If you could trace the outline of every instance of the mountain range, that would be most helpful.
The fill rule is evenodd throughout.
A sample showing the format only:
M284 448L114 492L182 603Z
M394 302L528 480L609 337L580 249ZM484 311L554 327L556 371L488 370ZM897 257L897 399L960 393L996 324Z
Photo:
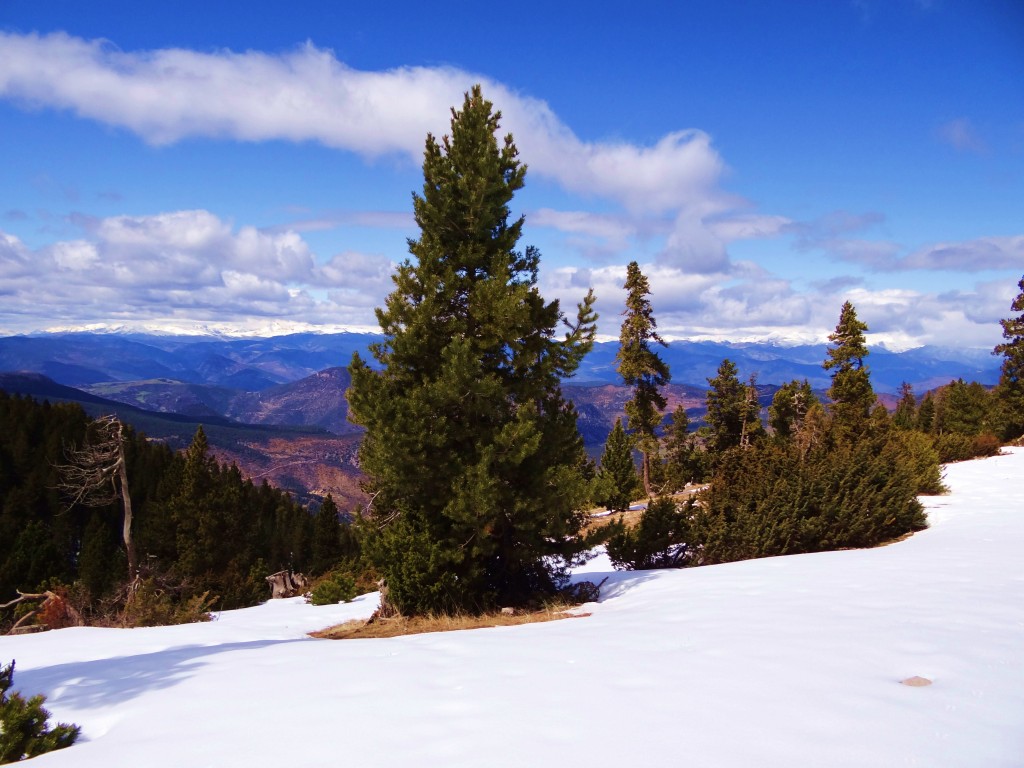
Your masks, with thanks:
M137 429L176 448L186 446L200 423L220 460L233 461L251 478L265 478L303 498L331 493L344 506L363 502L356 459L360 428L348 421L345 393L350 381L346 365L356 351L369 360L368 346L383 337L368 333L302 334L264 338L220 338L97 333L68 333L0 338L0 389L41 399L77 401L91 414L115 413ZM826 357L826 346L674 341L659 352L671 368L673 382L665 389L669 412L681 404L694 422L702 418L707 383L725 357L735 362L743 379L755 375L762 403L767 405L778 386L793 379L806 380L821 393L831 382L820 364ZM891 405L902 381L910 383L918 394L958 378L990 385L999 379L999 360L984 350L927 347L899 352L874 347L868 360L873 382L883 401ZM615 370L616 341L596 343L575 377L563 383L564 392L577 406L580 431L591 454L597 455L616 418L622 417L629 394Z

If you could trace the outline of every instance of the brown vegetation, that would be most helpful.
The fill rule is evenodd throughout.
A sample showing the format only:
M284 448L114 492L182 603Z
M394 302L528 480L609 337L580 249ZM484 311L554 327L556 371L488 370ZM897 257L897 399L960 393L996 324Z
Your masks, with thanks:
M588 617L591 613L570 613L562 608L508 613L504 612L490 613L478 616L466 615L436 615L412 617L399 616L386 619L351 621L311 633L313 637L324 639L353 639L386 638L406 635L476 629L537 623L566 619Z

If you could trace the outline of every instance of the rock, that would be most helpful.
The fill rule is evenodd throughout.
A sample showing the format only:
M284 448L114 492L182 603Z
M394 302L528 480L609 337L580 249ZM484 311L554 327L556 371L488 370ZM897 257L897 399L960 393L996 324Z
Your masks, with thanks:
M913 676L901 681L902 684L913 687L919 687L930 686L933 682L929 679L918 676Z

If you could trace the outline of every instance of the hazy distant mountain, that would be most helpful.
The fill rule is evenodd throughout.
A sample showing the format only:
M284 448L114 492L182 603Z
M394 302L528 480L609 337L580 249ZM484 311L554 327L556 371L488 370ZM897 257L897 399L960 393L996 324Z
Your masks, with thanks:
M347 365L356 350L368 358L367 346L382 337L369 333L302 334L250 339L80 333L0 338L0 371L33 371L70 386L95 385L106 382L137 382L162 379L224 388L242 392L257 392L298 381L324 370ZM673 383L703 387L726 356L737 365L743 379L755 373L760 384L778 385L793 379L807 379L815 389L829 386L829 378L820 366L825 357L825 345L788 346L779 344L675 341L660 352L671 368ZM874 347L868 361L877 392L896 392L903 381L909 382L919 393L957 378L993 385L998 379L1000 361L986 350L925 347L897 353ZM616 341L595 344L572 383L618 383L615 365ZM205 402L206 395L197 396L197 402Z

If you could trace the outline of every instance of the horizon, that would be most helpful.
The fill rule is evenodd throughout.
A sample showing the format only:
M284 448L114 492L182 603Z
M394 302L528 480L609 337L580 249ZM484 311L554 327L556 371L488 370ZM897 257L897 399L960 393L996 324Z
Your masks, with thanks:
M233 330L371 328L415 228L409 194L420 188L423 138L445 133L450 109L478 81L512 133L529 172L510 209L527 217L521 246L536 245L542 253L539 290L569 313L591 285L597 293L602 337L617 338L626 262L636 260L649 278L659 330L667 338L728 342L821 343L834 328L843 301L852 300L873 344L902 350L925 346L993 348L1024 270L1024 85L1024 6L1009 0L852 0L830 4L640 3L613 15L525 2L514 20L499 6L448 13L406 2L355 10L320 1L287 10L271 3L178 4L139 11L124 0L85 8L69 0L37 4L15 0L0 9L0 158L9 175L0 192L0 333L11 335L129 326L232 334Z

